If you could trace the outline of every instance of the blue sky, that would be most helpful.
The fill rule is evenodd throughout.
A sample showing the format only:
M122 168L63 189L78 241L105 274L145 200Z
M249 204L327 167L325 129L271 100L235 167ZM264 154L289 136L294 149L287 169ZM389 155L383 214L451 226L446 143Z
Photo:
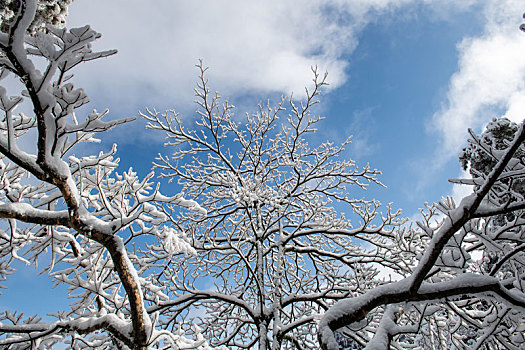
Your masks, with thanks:
M461 175L457 154L466 137L467 126L479 131L492 117L505 115L519 122L525 115L525 34L518 31L525 5L519 0L359 0L291 1L273 0L255 3L241 0L192 2L160 0L149 2L134 0L76 0L70 8L69 26L90 25L104 35L95 46L99 49L115 48L120 51L116 56L86 64L77 71L74 83L85 88L92 101L90 108L108 109L115 118L135 115L146 107L159 109L176 108L190 122L194 116L193 91L198 72L194 66L201 57L209 68L209 78L212 88L219 91L238 107L237 114L254 111L258 101L290 94L300 97L312 77L310 68L313 64L328 72L330 85L321 97L319 112L325 117L317 139L341 141L350 134L355 136L347 154L364 166L366 162L383 171L382 179L388 189L372 188L365 195L402 209L411 218L425 202L433 202L445 195L461 196L464 190L452 187L446 180ZM145 130L143 121L138 121L106 134L100 147L109 148L112 143L118 143L122 167L134 166L141 174L147 173L157 152L164 152L161 135ZM0 309L15 308L30 312L52 312L63 297L62 290L48 291L49 283L35 283L33 270L22 268L7 284L10 288L0 298Z

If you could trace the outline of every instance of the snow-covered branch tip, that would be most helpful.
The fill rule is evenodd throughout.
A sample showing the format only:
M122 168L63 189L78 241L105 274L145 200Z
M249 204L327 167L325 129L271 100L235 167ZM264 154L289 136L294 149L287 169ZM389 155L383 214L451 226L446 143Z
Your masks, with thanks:
M459 182L474 186L474 192L463 199L458 206L448 200L436 206L442 213L442 220L436 223L429 220L435 215L431 212L425 215L426 221L419 224L419 236L425 247L412 271L401 280L382 285L357 296L339 301L324 314L319 324L319 341L323 349L331 350L340 349L335 331L349 335L353 339L366 339L367 349L386 349L390 347L430 346L433 336L444 340L441 344L453 344L458 347L466 347L472 345L469 334L476 334L482 343L490 344L497 348L519 348L525 341L522 337L516 336L524 319L525 293L525 272L522 267L524 257L520 253L523 249L524 200L523 179L525 175L525 164L522 156L525 152L525 134L523 123L519 126L503 118L492 120L482 135L473 135L459 157L463 164L469 166L473 179ZM349 330L363 322L370 325L369 330L375 337L367 338L364 334ZM392 306L399 307L406 316L393 320L389 315ZM431 323L437 318L441 318L441 323ZM509 307L516 311L509 314ZM380 323L377 316L382 314Z
M217 94L212 94L202 61L198 66L201 75L196 91L198 115L193 127L183 125L179 114L172 110L162 113L149 109L142 115L148 121L148 128L165 133L171 155L159 155L155 165L164 177L182 184L185 195L195 199L204 210L202 214L183 211L168 211L177 230L190 234L195 247L196 256L184 256L161 265L158 252L150 252L150 260L164 267L158 278L177 299L163 302L153 309L165 317L165 327L172 327L180 314L206 311L198 324L213 346L225 346L231 349L259 348L272 349L319 348L315 335L318 316L338 300L354 295L378 284L377 270L368 264L374 262L407 270L391 248L394 229L404 223L400 211L382 207L378 201L352 198L348 195L354 186L364 189L370 184L379 184L379 171L368 166L360 167L352 160L343 158L349 139L339 145L328 141L312 148L309 144L323 119L313 112L327 77L314 70L314 88L307 89L304 101L283 97L274 105L260 103L252 114L246 114L244 119L234 118L234 107ZM210 279L215 282L215 290L201 290L197 286ZM345 207L345 213L335 210L334 201ZM356 241L367 242L366 246L358 245Z
M180 254L195 254L194 249L186 233L166 225L171 219L165 207L197 211L202 216L206 214L198 203L179 194L167 196L162 194L152 174L142 179L131 169L119 173L116 145L109 151L82 156L76 155L80 143L100 141L94 136L131 121L135 118L111 119L108 110L86 114L79 109L90 101L87 92L76 86L72 71L79 64L113 55L117 50L93 51L92 43L102 36L89 26L67 29L63 26L66 9L72 0L0 0L0 61L0 79L12 79L23 93L13 96L7 87L0 87L0 179L0 216L6 223L0 230L0 280L14 276L13 261L18 260L36 265L42 261L50 261L43 269L56 284L66 285L71 299L70 310L55 315L56 322L43 322L40 318L6 311L0 315L0 344L5 347L50 347L62 342L75 349L94 348L119 348L144 349L162 344L171 344L173 348L204 349L208 346L196 328L186 338L182 332L166 330L157 316L149 313L146 307L149 303L166 299L166 289L152 278L148 269L143 267L149 257L138 254L140 244L168 260ZM140 236L150 236L147 240L136 240ZM30 110L29 115L18 110Z

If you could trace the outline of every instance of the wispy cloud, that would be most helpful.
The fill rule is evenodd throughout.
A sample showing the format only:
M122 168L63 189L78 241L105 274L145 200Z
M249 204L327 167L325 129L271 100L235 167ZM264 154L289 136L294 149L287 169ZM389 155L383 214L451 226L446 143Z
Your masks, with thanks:
M337 2L303 1L300 6L296 2L274 0L262 2L249 2L240 0L220 1L179 2L160 0L153 2L131 0L123 1L119 0L111 1L91 0L75 2L70 11L69 24L79 25L89 23L104 35L102 46L118 48L119 54L105 62L99 71L105 81L103 89L126 89L131 85L141 85L146 90L156 93L159 101L182 94L191 96L198 71L193 67L201 57L210 68L209 77L226 94L245 94L252 91L289 93L293 90L300 95L304 90L304 85L312 78L310 67L317 65L321 71L330 70L330 86L335 89L346 80L345 68L347 63L341 56L356 46L354 23L332 15L337 12ZM91 75L81 72L83 80L90 84Z
M474 5L483 9L486 23L484 32L478 37L466 38L458 45L459 55L458 70L451 79L446 99L432 120L431 127L442 139L441 158L451 157L465 140L467 127L478 127L488 120L488 111L498 108L507 110L508 116L517 119L525 105L524 81L525 77L525 35L517 31L524 8L520 0L467 0L463 1L443 0L324 0L304 0L300 5L290 0L270 0L263 2L202 0L198 2L162 0L147 2L136 0L83 0L72 3L68 25L90 24L104 35L97 47L118 48L119 54L102 62L87 65L78 71L77 80L97 101L101 95L104 105L96 107L118 106L121 113L133 113L139 108L154 106L160 109L175 106L192 111L193 92L198 72L194 65L200 57L211 68L208 76L213 86L226 96L253 95L264 96L274 93L289 94L292 90L298 98L312 77L310 67L317 65L321 71L329 71L329 89L337 89L349 79L348 64L363 29L372 21L389 21L422 7L432 10L439 16L446 17L447 12L465 10Z
M351 154L351 158L361 160L368 158L372 154L379 149L379 142L375 140L372 134L376 122L373 115L374 110L373 106L365 109L356 111L354 112L349 125L347 134L352 135L352 143L349 148L349 153Z
M96 0L80 1L72 3L68 25L90 24L104 35L100 45L106 48L118 48L119 54L98 65L93 65L77 74L87 87L111 97L119 104L136 103L137 97L145 104L158 106L174 100L191 101L197 72L193 67L200 57L210 67L209 78L226 95L240 95L256 92L262 95L274 92L288 94L293 91L300 96L304 91L304 86L313 78L309 67L318 66L321 71L329 71L329 89L336 89L348 80L347 69L349 55L356 47L360 32L371 21L378 21L409 4L420 4L414 0L306 0L299 3L289 0L272 0L257 2L239 0L221 1L204 0L199 2L162 0L147 2L136 0ZM450 7L449 1L424 0L429 6ZM461 1L467 5L473 1Z
M466 38L458 45L459 57L458 70L451 78L446 99L441 108L434 116L431 126L441 135L442 142L438 157L438 161L445 161L456 155L458 149L467 139L467 128L479 129L493 117L499 116L502 112L511 119L521 121L525 116L525 35L518 30L521 20L521 12L525 10L524 4L520 1L512 0L491 0L484 3L484 11L486 22L484 32L478 37Z

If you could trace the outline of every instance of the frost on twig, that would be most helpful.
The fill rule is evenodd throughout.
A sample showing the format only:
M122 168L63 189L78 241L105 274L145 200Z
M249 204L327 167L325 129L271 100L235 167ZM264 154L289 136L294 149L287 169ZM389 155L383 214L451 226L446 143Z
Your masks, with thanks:
M474 191L457 205L450 199L446 199L434 206L429 206L424 213L425 220L415 228L425 243L425 248L410 272L404 279L374 288L361 295L339 301L325 313L319 324L319 339L323 349L337 350L339 346L334 331L343 332L357 340L358 335L351 330L355 324L376 318L376 325L360 338L367 349L479 348L485 346L492 348L518 349L524 347L525 273L525 238L524 227L525 191L523 186L525 177L525 133L523 124L519 126L503 118L492 120L481 135L473 134L460 156L463 166L470 170L472 181L459 181L474 187ZM391 312L395 308L401 311L394 319ZM440 213L441 220L436 222L430 219Z
M313 69L314 81L304 101L283 98L274 106L260 103L255 113L240 117L234 117L234 107L211 92L201 62L198 66L201 75L196 94L199 115L193 127L187 127L175 111L163 113L151 110L143 114L149 128L165 132L171 156L159 156L156 165L162 176L181 184L185 193L197 200L206 211L206 215L166 210L172 219L173 227L190 235L197 255L187 255L176 261L163 261L154 250L149 255L161 271L157 279L166 285L173 298L153 308L163 316L167 328L179 319L204 312L198 323L213 346L226 346L230 349L252 348L267 349L316 349L318 345L315 335L319 315L337 300L358 294L379 284L376 265L397 270L400 274L409 271L408 262L416 255L414 246L398 247L395 228L404 222L399 211L392 210L390 206L382 207L378 201L352 197L353 188L365 189L372 184L381 185L378 178L380 172L367 165L360 167L345 155L345 148L351 143L349 138L341 144L325 142L315 146L308 145L323 118L314 113L326 76ZM214 283L212 288L201 287L206 280Z
M141 180L133 170L117 171L116 147L94 155L76 156L75 151L80 143L98 141L95 135L132 120L128 118L119 120L109 119L107 110L102 112L94 111L86 116L77 109L90 101L86 92L74 85L70 71L78 64L114 54L115 50L94 52L90 44L101 36L88 26L68 30L51 26L55 21L40 17L43 4L53 7L52 12L60 18L64 11L53 12L56 6L66 6L70 1L2 1L2 32L0 36L0 80L10 77L22 83L22 95L11 96L6 88L0 87L0 216L4 219L0 229L0 281L11 278L13 261L17 260L36 265L40 257L46 254L50 263L42 268L56 283L68 286L70 309L54 315L56 322L46 322L38 317L7 311L0 314L0 347L9 349L21 346L25 348L51 347L58 342L65 342L72 348L123 348L142 349L160 344L171 344L171 348L206 349L207 345L197 327L193 331L194 339L184 337L182 329L162 329L157 315L146 308L165 300L166 295L156 281L141 268L144 255L138 253L134 245L149 243L157 254L168 257L194 252L185 234L163 225L168 218L161 205L175 206L198 211L203 209L194 201L185 199L181 194L164 196L150 174ZM47 22L46 30L34 31L41 21ZM31 113L17 112L25 106Z

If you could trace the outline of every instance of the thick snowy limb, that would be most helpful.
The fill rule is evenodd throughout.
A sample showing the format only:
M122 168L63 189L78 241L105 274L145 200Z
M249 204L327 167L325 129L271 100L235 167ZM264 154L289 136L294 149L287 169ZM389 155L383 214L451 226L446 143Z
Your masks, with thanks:
M521 251L520 246L513 249L494 265L493 272L487 275L467 274L459 274L446 281L436 281L432 283L423 283L424 280L439 272L435 265L439 258L446 265L454 266L454 262L444 258L452 237L462 231L476 233L476 226L467 224L473 219L511 213L522 208L523 202L494 206L487 198L501 183L512 176L522 176L523 172L515 170L514 157L525 141L525 132L522 124L504 153L493 151L497 159L496 164L475 192L462 200L457 208L444 209L444 220L437 231L428 227L421 227L433 235L422 256L410 276L397 282L383 285L375 288L358 297L340 301L326 312L319 324L319 340L323 349L335 350L339 348L333 331L361 320L370 312L380 306L408 302L416 302L490 292L499 297L503 301L523 308L525 299L522 288L515 288L523 284L521 275L503 282L493 276L506 262ZM374 344L375 348L382 344L386 350L385 334L393 336L379 324L376 339L384 339Z
M52 211L37 209L26 203L9 203L7 204L0 204L0 217L5 218L16 219L23 222L47 225L63 226L67 227L69 224L69 217L67 211Z
M9 333L22 334L18 337L11 337L4 340L0 340L0 346L7 346L19 343L26 343L58 331L64 331L68 332L72 331L81 334L85 334L97 331L104 330L108 331L115 336L129 347L133 349L133 345L131 334L131 324L119 318L113 314L108 314L95 319L91 317L65 321L61 321L49 324L23 324L11 325L0 323L0 332L5 333Z
M146 297L150 303L166 298L161 289L141 270L144 257L129 253L128 248L137 236L151 235L158 244L152 250L167 258L193 249L183 234L164 225L168 216L162 205L204 212L195 201L185 199L182 195L164 196L152 181L153 173L141 181L132 170L117 174L118 159L114 159L116 147L106 153L78 158L72 152L80 142L96 142L94 135L134 119L107 120L107 110L101 113L95 111L83 117L74 112L89 101L87 94L71 82L70 70L81 63L115 54L115 50L93 52L91 43L102 36L88 26L68 30L50 26L42 27L41 22L54 23L65 13L61 10L71 1L63 0L46 1L46 5L56 5L56 17L48 17L40 2L33 0L16 1L18 7L9 21L3 22L0 35L0 80L11 74L22 84L22 96L9 96L5 88L0 88L0 109L4 115L0 122L0 218L7 219L8 226L0 229L0 276L3 280L11 271L9 267L14 258L37 265L40 256L49 252L51 263L43 269L58 283L68 284L72 310L56 315L59 321L45 325L32 316L23 321L22 315L5 312L0 319L3 345L25 343L35 347L35 338L43 346L48 346L70 334L72 348L122 347L144 349L158 341L151 338L159 324L146 310ZM175 346L206 346L202 339L192 341L176 333L170 338ZM25 103L30 104L33 114L15 113L16 107ZM18 146L23 142L35 145L32 152Z

